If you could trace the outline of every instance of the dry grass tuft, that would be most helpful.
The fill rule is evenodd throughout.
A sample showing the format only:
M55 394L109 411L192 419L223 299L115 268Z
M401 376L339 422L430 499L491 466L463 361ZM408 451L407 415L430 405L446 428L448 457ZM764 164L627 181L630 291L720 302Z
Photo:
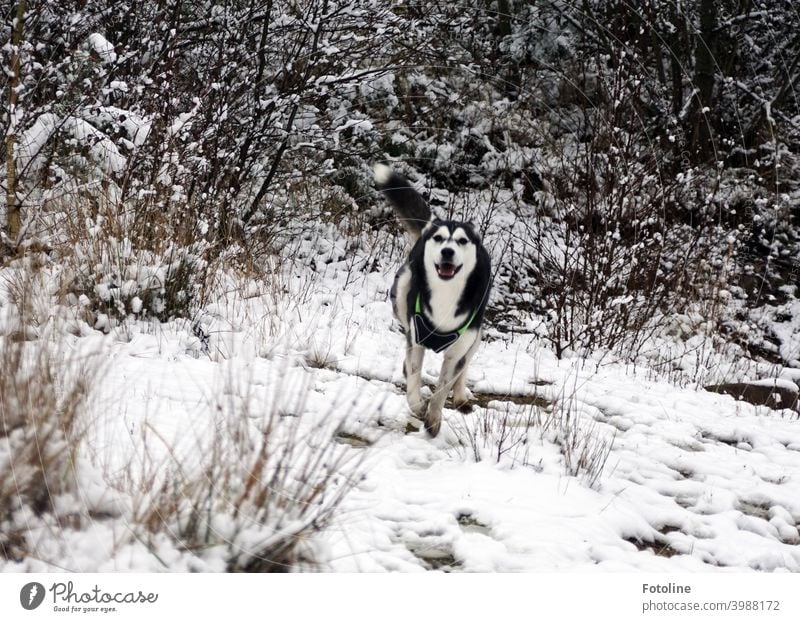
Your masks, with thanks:
M0 337L0 438L0 558L19 561L31 553L31 526L46 523L57 529L61 527L75 527L83 521L75 503L59 502L75 492L74 463L82 437L82 427L79 421L90 392L91 368L72 374L77 368L53 350L52 344L43 336L37 340L25 341L13 334Z
M166 450L166 458L156 459L157 451L148 453L148 471L143 480L156 485L140 494L135 504L134 523L140 540L149 544L154 552L160 538L167 535L177 548L205 557L224 560L228 572L284 572L317 567L319 557L314 547L314 535L327 526L344 497L360 478L359 462L364 455L336 441L335 413L331 413L319 423L308 423L301 415L309 387L304 387L290 409L268 404L266 414L253 415L247 398L214 408L218 415L212 437L190 452L191 458L184 457L181 449L167 442L150 427L144 445L152 450L159 441Z

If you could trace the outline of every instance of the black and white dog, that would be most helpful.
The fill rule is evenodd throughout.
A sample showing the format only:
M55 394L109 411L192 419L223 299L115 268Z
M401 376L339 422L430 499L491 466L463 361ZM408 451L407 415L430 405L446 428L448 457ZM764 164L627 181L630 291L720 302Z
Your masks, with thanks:
M467 367L480 342L482 322L491 284L490 257L473 227L468 223L433 218L429 206L408 181L385 165L379 163L374 169L376 184L393 206L398 217L413 243L408 259L397 273L391 291L393 309L405 332L407 343L404 371L407 384L407 400L414 415L423 419L426 430L434 437L439 433L443 408L446 398L452 389L454 406L463 412L471 411L466 386ZM421 369L426 348L444 353L444 360L435 391L426 406L421 396Z

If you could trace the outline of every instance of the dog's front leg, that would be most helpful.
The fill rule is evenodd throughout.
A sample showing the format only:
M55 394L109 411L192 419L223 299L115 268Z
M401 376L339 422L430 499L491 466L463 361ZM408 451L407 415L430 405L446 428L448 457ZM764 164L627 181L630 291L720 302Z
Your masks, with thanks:
M441 427L442 411L446 398L453 386L457 378L456 365L458 361L461 357L456 353L451 353L452 349L445 353L444 359L437 386L426 411L424 421L425 427L429 434L434 437L438 435Z
M408 405L415 416L422 418L424 410L424 403L421 396L421 371L424 358L425 348L415 344L409 344L407 348L404 366L404 373L406 380L406 389Z
M451 390L460 378L465 377L467 364L477 348L479 341L479 332L469 331L463 335L450 347L445 351L444 358L436 389L429 403L424 420L426 430L434 437L439 433L441 426L442 411L447 397ZM463 385L459 385L459 392L465 392Z
M441 426L442 410L447 396L455 381L455 365L457 361L456 357L449 356L445 355L437 386L426 411L424 421L425 428L432 437L438 436Z

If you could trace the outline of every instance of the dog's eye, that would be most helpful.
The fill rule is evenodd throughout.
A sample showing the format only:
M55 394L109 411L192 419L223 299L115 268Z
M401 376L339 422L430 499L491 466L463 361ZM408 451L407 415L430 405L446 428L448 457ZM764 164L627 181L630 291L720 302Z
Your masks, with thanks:
M468 242L468 240L464 238L460 238L462 239L458 239L457 242L460 246L463 246L467 244Z
M444 241L444 237L438 234L433 236L433 240L436 242L440 243Z

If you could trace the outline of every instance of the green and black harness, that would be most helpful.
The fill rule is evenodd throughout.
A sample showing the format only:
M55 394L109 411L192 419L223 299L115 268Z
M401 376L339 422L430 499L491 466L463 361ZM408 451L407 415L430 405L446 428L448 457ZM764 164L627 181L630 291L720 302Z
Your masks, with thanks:
M445 333L437 332L431 323L422 313L421 295L418 293L415 306L415 313L413 317L415 332L416 343L434 351L440 353L452 344L469 329L478 312L478 308L474 310L465 324L460 328L454 331Z

